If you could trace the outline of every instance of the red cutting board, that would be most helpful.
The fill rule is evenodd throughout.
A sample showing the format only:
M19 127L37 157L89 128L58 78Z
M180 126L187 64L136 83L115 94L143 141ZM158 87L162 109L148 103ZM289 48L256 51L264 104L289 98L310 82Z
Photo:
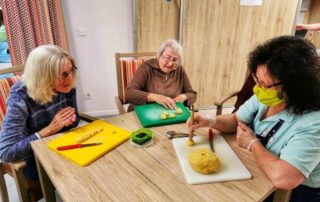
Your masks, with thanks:
M129 139L131 133L128 131L113 125L101 120L96 120L96 121L70 131L49 142L48 147L62 156L81 166L86 166L94 161L120 144L124 142ZM102 128L103 131L95 135L82 143L102 142L102 145L74 149L68 150L58 151L57 147L66 145L75 144L77 143L77 139L93 131Z

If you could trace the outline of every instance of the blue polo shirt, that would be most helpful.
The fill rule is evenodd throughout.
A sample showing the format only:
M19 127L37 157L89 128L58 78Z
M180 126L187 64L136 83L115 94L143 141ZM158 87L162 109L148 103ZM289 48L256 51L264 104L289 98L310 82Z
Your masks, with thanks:
M316 111L301 115L296 115L290 112L290 110L285 110L277 114L262 120L261 119L262 115L267 111L268 107L260 103L254 94L250 99L243 104L235 114L244 122L251 125L255 133L259 135L267 129L271 129L281 118L284 122L280 128L269 141L266 146L266 148L281 159L287 162L296 168L304 175L306 179L302 184L310 187L319 188L320 186L320 111Z

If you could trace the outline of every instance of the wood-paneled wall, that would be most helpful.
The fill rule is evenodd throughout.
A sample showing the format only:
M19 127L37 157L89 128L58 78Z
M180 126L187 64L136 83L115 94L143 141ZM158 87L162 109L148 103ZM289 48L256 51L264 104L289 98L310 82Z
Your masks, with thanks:
M184 52L184 66L194 89L198 92L197 106L209 106L228 92L240 89L244 81L247 68L246 62L248 54L256 45L276 36L293 33L298 0L264 0L262 6L239 6L239 0L184 0L184 8L182 38L182 44ZM174 31L170 30L169 25L173 19L172 6L168 5L165 0L137 0L137 12L137 51L150 51L149 48L158 47L161 42L168 37L169 33L179 33ZM154 46L156 40L158 44Z
M137 0L135 5L136 9L135 13L136 17L136 51L141 52L152 52L156 51L162 42L170 38L174 39L178 39L179 33L179 24L180 14L179 1L172 1L168 2L165 0Z
M197 104L200 106L206 106L211 105L218 99L229 92L240 89L245 79L247 67L247 57L249 52L259 43L261 43L275 36L286 34L292 34L298 0L287 0L275 1L267 0L263 1L263 6L239 6L239 0L227 0L221 1L203 0L199 1L189 0L185 0L183 25L184 23L183 37L182 41L184 50L185 62L184 66L189 76L192 84L199 94Z

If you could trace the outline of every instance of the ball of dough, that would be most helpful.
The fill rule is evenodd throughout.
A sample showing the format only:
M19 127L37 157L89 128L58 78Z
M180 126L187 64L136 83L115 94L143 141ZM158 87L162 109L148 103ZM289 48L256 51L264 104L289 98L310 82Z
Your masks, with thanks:
M169 114L170 119L171 118L175 118L175 114Z
M167 115L163 113L161 116L161 119L164 120L167 118Z
M187 145L188 146L193 146L194 145L194 141L193 140L189 140L188 138Z
M167 111L163 111L162 114L168 115L168 112Z
M192 168L193 169L198 172L204 174L209 174L214 172L218 172L220 169L220 161L219 159L215 153L206 148L200 148L193 151L188 154L188 159L190 164Z
M177 108L176 111L177 114L182 114L182 109L181 108Z

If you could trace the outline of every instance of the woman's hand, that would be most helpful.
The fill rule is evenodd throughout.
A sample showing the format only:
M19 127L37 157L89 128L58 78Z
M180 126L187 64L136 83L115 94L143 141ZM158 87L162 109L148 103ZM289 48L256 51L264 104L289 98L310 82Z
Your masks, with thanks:
M77 120L76 119L75 109L71 107L66 107L62 109L61 109L58 111L49 125L40 131L39 132L42 137L46 137L54 134L61 130L62 128L70 125Z
M242 122L238 120L237 132L236 137L237 144L241 147L248 149L250 152L250 148L252 144L258 140L254 132L246 125Z
M180 94L174 98L174 101L177 102L182 102L182 103L187 100L187 96L184 94Z
M192 125L191 122L191 118L190 116L186 123L188 128L191 130L193 130L203 127L213 127L215 125L216 121L216 119L215 118L211 119L204 118L196 114L194 116L194 120Z
M306 29L304 24L297 24L296 26L296 30L301 30Z
M176 109L176 105L175 100L169 97L157 94L155 94L151 95L153 96L153 100L159 104L164 106L165 108L170 109Z

